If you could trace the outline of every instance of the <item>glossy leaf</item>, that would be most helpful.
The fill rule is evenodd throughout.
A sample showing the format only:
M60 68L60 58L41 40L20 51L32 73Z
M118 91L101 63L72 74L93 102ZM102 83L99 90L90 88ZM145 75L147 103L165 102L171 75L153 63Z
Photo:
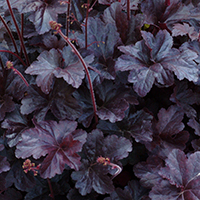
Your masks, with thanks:
M58 174L62 173L66 164L73 169L78 170L80 165L80 156L76 153L82 150L83 141L76 140L72 134L75 130L78 124L74 121L69 121L61 121L58 123L54 121L41 121L40 123L34 122L36 128L31 128L24 131L22 135L22 141L17 145L16 154L17 158L27 158L33 156L36 160L42 156L47 156L41 164L40 173L43 178L51 178ZM79 130L80 134L85 135L86 138L86 132L82 130Z

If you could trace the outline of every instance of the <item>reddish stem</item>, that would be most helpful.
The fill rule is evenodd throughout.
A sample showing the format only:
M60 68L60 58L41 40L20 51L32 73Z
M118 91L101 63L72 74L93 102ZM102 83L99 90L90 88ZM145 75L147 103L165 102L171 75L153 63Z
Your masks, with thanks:
M69 38L63 34L60 28L62 27L62 25L54 21L50 21L49 23L52 29L57 31L55 32L60 34L60 35L67 43L72 49L75 54L77 55L83 66L85 70L86 74L86 75L88 79L90 90L91 96L94 112L95 119L96 125L98 122L98 118L96 112L97 112L97 108L95 98L92 82L87 65L77 49L76 48L71 42Z
M14 53L14 52L7 50L0 50L0 52L4 52L9 53L13 55L19 59L22 64L26 67L27 66L21 58L21 57Z
M20 40L21 46L23 50L28 67L30 64L27 53L25 47L23 39L21 34L17 23L13 12L10 4L9 0L6 0L9 10L10 13L16 28L18 36Z
M15 51L19 56L19 54L16 43L13 36L11 31L10 30L10 29L1 15L0 14L0 19L4 25L13 43L15 50Z
M23 38L24 29L23 31L24 25L24 14L22 12L21 17L21 35ZM22 56L22 48L21 46L20 53L21 58Z
M129 22L130 19L130 0L127 0L127 18Z
M0 57L0 64L2 68L3 71L3 73L5 69L3 64L1 56Z
M77 49L76 48L71 42L68 37L65 36L59 28L58 32L61 36L68 44L73 50L76 55L77 55L83 66L85 70L86 74L86 75L88 79L90 90L92 101L94 111L95 121L97 125L98 122L98 118L96 113L97 111L97 109L95 97L92 83L89 72L87 65Z
M13 63L11 61L8 61L7 60L6 65L8 69L12 69L15 73L19 75L26 85L28 88L29 86L29 85L25 78L24 77L18 70L14 68Z
M87 0L87 7L86 14L85 27L85 49L87 49L87 25L88 21L89 9L89 4L90 6L89 0Z
M95 0L95 1L90 8L89 11L90 12L93 8L97 1L98 0Z
M70 16L70 10L71 0L67 1L69 2L68 5L67 13L66 20L66 36L68 37L69 32L69 28Z
M50 197L54 200L54 198L55 200L53 191L52 187L51 182L49 178L47 178L48 183L50 191Z

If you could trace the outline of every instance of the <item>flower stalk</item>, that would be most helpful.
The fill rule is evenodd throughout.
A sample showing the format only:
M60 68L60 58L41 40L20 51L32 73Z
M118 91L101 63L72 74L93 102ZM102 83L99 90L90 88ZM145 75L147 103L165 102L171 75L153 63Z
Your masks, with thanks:
M98 118L96 113L97 111L96 101L95 98L94 91L91 78L89 72L87 65L84 60L82 56L81 56L79 52L76 48L72 43L68 37L63 34L60 28L62 27L62 25L54 21L50 21L49 23L52 29L56 31L55 33L59 33L60 35L67 43L72 49L75 54L77 55L85 70L86 74L86 75L88 79L90 89L91 97L94 111L95 121L97 125L98 121Z
M13 63L11 61L7 61L6 63L6 67L9 69L11 69L17 74L18 74L26 85L28 88L29 86L29 85L25 78L24 77L18 70L14 68Z
M9 0L6 0L9 10L10 13L16 28L17 32L21 45L22 50L23 50L27 65L29 66L30 64L29 60L25 47L22 35L19 29L19 27L17 23L13 12L10 4Z
M110 169L117 169L117 170L113 176L112 175L112 179L113 179L118 175L121 173L122 169L119 165L115 164L110 161L110 158L106 157L106 158L101 156L97 158L97 163L103 164L104 166L109 165L113 168Z

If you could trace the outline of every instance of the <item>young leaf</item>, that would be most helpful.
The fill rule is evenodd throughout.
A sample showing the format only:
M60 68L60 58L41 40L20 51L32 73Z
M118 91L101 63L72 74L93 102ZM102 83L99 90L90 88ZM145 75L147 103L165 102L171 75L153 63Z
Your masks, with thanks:
M22 141L18 145L15 153L17 158L27 158L31 156L36 159L40 158L42 156L47 156L41 164L40 173L41 177L46 178L51 178L58 174L62 173L66 164L73 169L78 170L80 165L80 156L76 153L81 151L84 141L82 140L80 141L73 137L73 133L76 129L78 122L65 120L58 123L54 121L42 121L38 123L34 121L35 128L31 128L26 130L22 133ZM79 130L80 134L86 136L86 132L82 130Z

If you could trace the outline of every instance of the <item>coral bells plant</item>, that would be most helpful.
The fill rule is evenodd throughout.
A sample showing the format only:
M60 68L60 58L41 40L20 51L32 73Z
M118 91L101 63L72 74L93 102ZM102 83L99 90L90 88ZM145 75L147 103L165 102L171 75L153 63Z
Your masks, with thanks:
M120 200L124 199L133 200L180 200L200 200L200 130L200 42L199 38L200 28L200 1L178 0L70 0L66 1L50 0L0 0L0 187L0 199L7 200L12 199L19 200L54 199L79 200L83 199L96 200Z

